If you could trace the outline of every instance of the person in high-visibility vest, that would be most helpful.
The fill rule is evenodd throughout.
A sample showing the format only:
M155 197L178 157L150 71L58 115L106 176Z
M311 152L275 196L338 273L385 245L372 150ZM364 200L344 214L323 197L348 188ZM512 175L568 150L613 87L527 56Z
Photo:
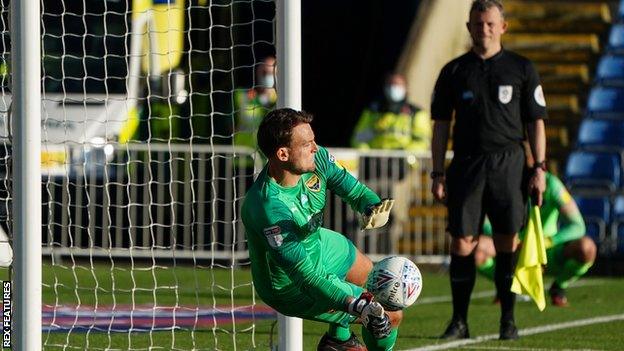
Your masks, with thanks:
M412 151L426 151L430 149L431 128L430 117L427 111L423 110L407 101L407 81L403 75L396 73L386 75L382 97L372 102L368 107L364 109L354 131L351 143L352 147L362 150L375 149L390 149ZM414 162L407 166L401 163L398 176L392 187L392 196L395 200L392 224L389 226L393 243L397 243L407 230L409 223L409 211L410 201L420 188L419 162Z
M277 96L275 88L275 58L272 56L268 56L257 66L256 73L256 80L253 88L246 90L236 90L234 97L235 129L234 136L234 145L239 146L246 146L255 149L257 145L256 134L259 125L266 114L274 108L277 100Z
M351 143L352 147L360 149L400 149L413 151L418 150L429 150L431 133L430 117L428 113L407 101L407 83L405 77L400 74L394 73L388 75L385 81L383 98L374 101L363 111L354 131Z

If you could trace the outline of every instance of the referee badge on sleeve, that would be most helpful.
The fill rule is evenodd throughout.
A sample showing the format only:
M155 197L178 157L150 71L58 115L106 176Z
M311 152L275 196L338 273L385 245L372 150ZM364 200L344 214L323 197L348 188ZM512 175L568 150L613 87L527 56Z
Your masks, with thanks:
M268 227L263 229L263 232L269 244L272 248L277 248L281 246L283 242L283 237L281 234L281 229L279 226L275 225L275 226Z
M535 88L534 93L534 98L537 104L543 107L547 106L546 105L546 102L544 96L543 90L541 85L539 85Z
M498 97L500 102L504 104L505 104L509 103L512 99L513 95L513 86L509 85L500 85L498 91Z

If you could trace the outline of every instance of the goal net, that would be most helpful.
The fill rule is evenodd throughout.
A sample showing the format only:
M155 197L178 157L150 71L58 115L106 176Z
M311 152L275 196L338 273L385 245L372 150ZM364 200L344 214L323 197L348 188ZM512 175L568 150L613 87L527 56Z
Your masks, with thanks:
M263 113L273 102L257 92L270 90L263 69L267 56L274 55L275 3L267 0L48 0L41 2L42 141L43 247L43 349L170 350L236 350L268 347L275 313L254 298L243 229L238 213L246 188L250 185L259 160L251 143L244 140L247 132L240 119ZM0 219L3 230L12 238L11 207L10 57L9 0L2 0L0 30L2 34L0 121ZM5 270L2 279L9 279Z

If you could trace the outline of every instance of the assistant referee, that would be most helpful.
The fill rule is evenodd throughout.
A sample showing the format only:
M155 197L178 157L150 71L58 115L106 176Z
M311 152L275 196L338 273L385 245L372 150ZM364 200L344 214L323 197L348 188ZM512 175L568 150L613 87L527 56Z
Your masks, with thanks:
M472 3L467 24L473 43L470 51L445 65L436 83L431 109L434 122L432 143L433 177L432 192L435 198L447 203L449 220L448 227L451 237L451 253L450 278L453 302L453 318L441 338L447 339L468 338L467 312L476 274L474 259L474 252L485 214L491 219L494 235L494 243L497 252L495 282L501 302L500 339L518 339L514 318L515 295L510 291L515 265L515 252L517 244L517 234L525 222L527 193L534 195L539 205L545 188L545 136L543 119L546 115L546 104L537 72L529 60L502 47L500 38L507 28L501 3L495 0L477 0ZM525 130L537 165L531 170L525 169L525 156L521 144L525 137ZM445 173L445 156L451 122L454 116L455 121L453 132L453 144L454 158Z

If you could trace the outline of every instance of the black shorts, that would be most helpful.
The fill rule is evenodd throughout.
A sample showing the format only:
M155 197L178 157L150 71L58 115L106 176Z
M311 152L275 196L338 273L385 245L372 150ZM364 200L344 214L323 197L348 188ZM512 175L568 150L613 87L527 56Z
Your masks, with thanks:
M525 164L525 153L520 145L497 153L472 156L458 156L453 159L447 170L447 202L449 221L448 229L453 237L479 235L482 231L484 216L487 214L495 234L513 234L519 232L525 224L527 211L527 172Z

